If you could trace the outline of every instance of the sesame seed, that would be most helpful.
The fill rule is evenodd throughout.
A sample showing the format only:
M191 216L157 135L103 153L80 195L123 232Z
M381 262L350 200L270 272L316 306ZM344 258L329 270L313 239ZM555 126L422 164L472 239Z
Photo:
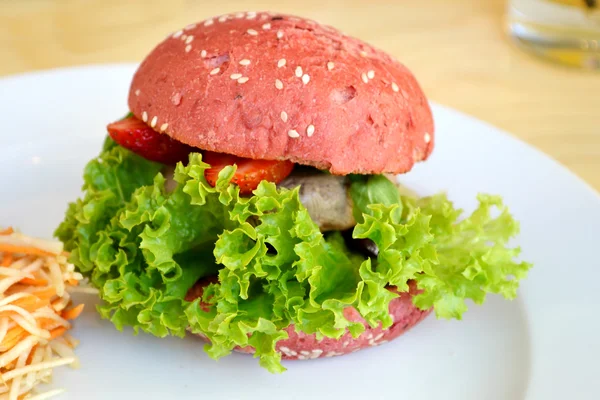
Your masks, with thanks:
M283 83L278 79L276 79L275 82L275 87L280 90L283 89Z
M372 332L368 332L366 335L366 338L370 340L373 339L373 335Z
M277 67L280 68L286 65L286 59L280 59L277 64Z
M334 67L334 63L330 61L330 62L327 63L327 67L330 72Z
M214 22L214 20L212 19L208 19L210 20L205 21L203 25L205 26L209 26L213 24Z
M269 16L265 13L266 14L262 14L260 18L261 20L265 20L269 18Z
M219 17L218 20L218 21L222 23L223 22L228 21L226 20L230 17L227 15L223 15Z
M379 342L379 345L381 345L389 342L387 341L389 340L383 340Z
M361 76L362 80L364 83L368 83L368 78L366 73L362 73Z
M185 48L185 52L190 52L192 48L192 46L188 44Z
M375 75L375 72L373 70L369 70L367 73L367 76L369 79L373 79Z
M267 30L271 29L271 25L270 23L266 23L262 25L262 29L265 30Z
M332 357L337 355L338 354L334 351L331 351L327 353L325 357Z
M344 348L348 346L349 345L349 341L346 341L342 344L342 348L343 346Z
M156 125L158 120L158 117L156 116L154 116L151 121L151 126L153 129Z
M165 123L161 125L160 130L162 132L166 131L166 130L168 127L168 123Z
M135 95L138 96L139 96L141 92L140 89L138 89L135 91Z
M300 354L307 356L310 355L310 352L305 350L303 350L299 352L301 353Z
M424 139L425 143L429 143L431 140L431 136L427 131L424 136Z
M184 34L181 36L181 40L184 41L186 40L187 36L188 35Z
M315 130L314 124L313 126L312 124L308 126L306 132L308 137L310 137L314 134Z
M278 39L282 39L284 35L283 31L279 30L277 33L277 35L276 35Z
M249 19L253 19L256 18L257 14L256 12L252 11L248 12L247 13L247 17L245 18Z
M376 341L381 339L384 335L384 333L382 333L378 334L377 336L375 336L373 340L375 340Z
M143 122L147 122L148 120L148 115L146 111L145 110L142 114L142 118Z
M245 66L249 65L252 62L248 59L243 59L239 61L239 64Z
M290 351L290 349L288 347L282 346L281 345L280 350L283 352L289 353Z
M176 32L172 35L173 38L177 38L181 36L184 33L182 32L184 31L180 30Z
M206 50L202 50L200 54L201 57L204 58L207 56L207 52Z
M252 29L248 29L247 32L250 35L254 36L258 35L258 32L256 30Z
M399 89L398 85L394 82L392 82L392 89L394 92L398 92L399 90Z
M250 79L247 77L242 77L238 79L237 82L241 84L245 83Z
M367 55L368 54L364 51L360 51L360 55L363 57L366 57Z
M242 77L243 75L240 73L233 73L235 74L231 74L230 77L231 79L236 80Z
M295 74L298 78L302 77L303 73L303 71L301 67L302 66L297 66L295 70Z
M323 350L319 349L316 349L312 350L312 353L318 356L322 354L323 352Z
M282 111L280 115L281 118L283 122L287 122L288 120L288 116L286 112L284 111Z
M305 85L309 83L310 79L310 76L308 74L304 74L302 77L302 81Z
M243 18L246 15L242 12L239 12L235 14L235 17L239 19Z
M218 67L210 71L210 75L214 75L220 72L220 68Z
M302 355L300 355L296 358L299 360L306 360L306 356Z
M374 340L372 339L370 339L368 343L370 346L375 346L376 344Z
M185 27L184 30L190 30L196 28L197 25L194 23L195 24L190 24Z
M288 132L288 136L292 138L298 138L300 136L296 130L289 130Z
M189 35L185 41L186 44L190 44L194 39L194 37L195 36L191 35L190 36Z

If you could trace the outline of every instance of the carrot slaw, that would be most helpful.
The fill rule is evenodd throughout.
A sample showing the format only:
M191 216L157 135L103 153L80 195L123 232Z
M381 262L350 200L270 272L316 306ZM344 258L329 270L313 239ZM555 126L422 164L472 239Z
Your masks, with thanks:
M41 393L36 393L37 384L50 382L53 369L63 365L78 366L78 361L73 350L79 342L67 333L72 327L72 321L80 315L84 307L83 303L73 307L70 294L74 292L95 293L95 289L80 286L83 276L74 270L74 266L67 261L68 254L63 251L62 243L34 238L15 232L12 228L0 229L0 400L37 400L46 399L62 393L63 389L56 389Z

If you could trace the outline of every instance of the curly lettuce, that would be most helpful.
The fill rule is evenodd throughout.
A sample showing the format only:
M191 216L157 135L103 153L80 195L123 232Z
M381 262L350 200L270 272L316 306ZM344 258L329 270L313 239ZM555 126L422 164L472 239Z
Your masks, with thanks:
M487 293L497 293L509 299L514 298L519 280L525 277L530 264L518 261L519 248L509 248L506 242L518 232L518 226L498 197L479 195L479 208L463 220L460 213L444 195L420 199L401 197L392 183L383 176L353 177L351 191L358 223L353 232L354 238L369 238L377 244L380 252L376 258L365 257L349 249L340 232L322 234L298 199L298 189L288 190L263 181L250 197L241 197L237 186L231 183L236 166L227 167L221 171L215 187L210 186L203 175L208 166L197 153L190 154L188 165L178 164L173 175L177 185L171 192L166 189L161 165L146 160L108 140L103 152L85 168L84 197L69 206L65 219L55 232L71 253L71 260L99 291L103 302L97 309L119 329L128 326L161 337L168 335L183 336L187 330L206 335L210 340L205 349L215 359L227 355L237 346L253 346L262 366L273 372L284 371L274 344L288 336L285 330L291 323L300 331L322 337L338 338L348 330L355 338L365 330L363 324L346 320L343 309L355 307L370 326L393 324L388 312L389 302L398 295L386 289L390 285L407 292L407 280L415 280L422 293L414 297L414 304L421 309L434 308L438 317L460 319L467 308L466 299L482 304ZM185 299L186 293L200 278L218 276L218 282L208 285L202 299L209 307L199 307L200 298L190 302Z

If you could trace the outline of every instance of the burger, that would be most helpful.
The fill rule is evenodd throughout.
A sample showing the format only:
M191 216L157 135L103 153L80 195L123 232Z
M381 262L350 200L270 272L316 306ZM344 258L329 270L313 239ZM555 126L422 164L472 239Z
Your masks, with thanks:
M241 12L208 19L171 34L150 53L137 69L129 91L129 114L108 125L108 134L99 156L89 161L84 171L83 197L70 204L56 235L70 252L71 261L100 293L99 313L121 330L126 326L158 336L196 334L206 340L205 349L216 360L234 350L253 354L271 372L283 372L282 359L310 359L339 356L393 340L433 312L440 318L461 318L469 300L480 305L490 292L512 299L531 265L518 260L519 249L507 245L519 228L498 196L478 195L479 207L464 218L444 194L419 199L397 183L396 178L430 156L435 142L433 118L428 101L412 73L391 56L359 40L308 19L270 12Z

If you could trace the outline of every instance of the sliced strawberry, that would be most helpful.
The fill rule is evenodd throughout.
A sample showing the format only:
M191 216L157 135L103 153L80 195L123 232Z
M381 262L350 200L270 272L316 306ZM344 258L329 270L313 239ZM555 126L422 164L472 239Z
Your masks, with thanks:
M278 183L284 179L290 174L294 167L293 163L289 161L263 160L256 160L238 157L226 154L209 152L203 152L203 161L211 165L211 168L205 171L205 177L210 185L215 186L220 171L225 167L229 165L237 164L237 169L232 181L240 187L240 194L249 194L256 188L262 180Z
M173 165L180 161L186 161L189 153L198 150L173 139L167 135L156 132L142 121L133 116L129 116L121 120L112 123L107 126L108 132L112 139L120 145L149 160L169 165Z

